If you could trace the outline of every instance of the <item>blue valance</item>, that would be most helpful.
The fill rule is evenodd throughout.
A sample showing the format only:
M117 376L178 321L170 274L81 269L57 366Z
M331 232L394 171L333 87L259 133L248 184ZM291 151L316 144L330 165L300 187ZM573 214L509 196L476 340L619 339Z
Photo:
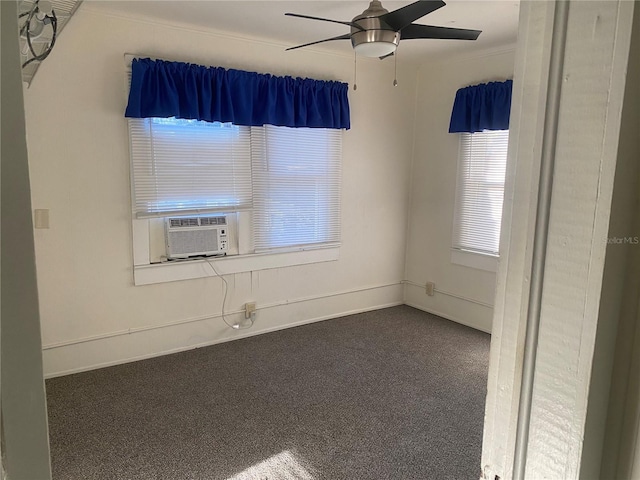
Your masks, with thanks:
M158 117L164 118L171 117L202 120L210 122L230 122L237 125L260 126L266 124L291 127L311 127L341 129L350 129L350 115L347 94L349 85L340 82L276 76L218 67L206 67L192 64L148 59L133 59L131 85L125 116L137 118Z
M512 91L512 80L507 80L503 82L493 82L471 86L459 89L456 94L449 129L449 133L467 132L471 133L486 130L507 130L509 126L509 121Z

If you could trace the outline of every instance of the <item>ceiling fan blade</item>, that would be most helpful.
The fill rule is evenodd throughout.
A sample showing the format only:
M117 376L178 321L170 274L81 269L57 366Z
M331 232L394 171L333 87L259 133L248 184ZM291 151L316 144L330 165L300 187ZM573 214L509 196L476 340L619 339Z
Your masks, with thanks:
M401 30L401 40L410 39L447 39L470 40L476 40L482 31L477 30L463 29L435 26L411 24Z
M286 49L287 51L290 50L306 47L312 45L330 41L339 40L346 40L350 39L350 34L345 34L343 35L334 37L321 40L305 44L292 47Z
M446 5L444 1L438 0L420 0L401 8L383 15L379 18L382 20L395 30L397 31L407 26L416 20Z
M291 13L285 13L286 16L289 16L302 18L329 22L341 24L357 28L363 32L364 28L357 24L353 22L348 22L329 19L299 14Z

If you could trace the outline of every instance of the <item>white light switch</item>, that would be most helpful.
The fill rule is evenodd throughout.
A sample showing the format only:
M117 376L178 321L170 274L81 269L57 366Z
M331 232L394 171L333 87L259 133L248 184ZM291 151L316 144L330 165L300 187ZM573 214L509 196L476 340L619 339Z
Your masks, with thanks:
M34 227L37 229L50 229L49 222L49 209L34 209Z

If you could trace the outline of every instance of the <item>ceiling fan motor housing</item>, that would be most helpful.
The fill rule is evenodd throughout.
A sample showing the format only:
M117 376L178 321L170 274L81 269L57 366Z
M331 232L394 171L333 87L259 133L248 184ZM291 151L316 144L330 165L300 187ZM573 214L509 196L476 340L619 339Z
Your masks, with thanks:
M373 0L365 11L361 14L353 18L352 22L360 26L363 30L351 26L351 43L356 52L365 56L375 57L379 57L387 55L393 52L398 45L401 37L400 32L395 30L380 18L384 14L389 13L381 4L379 0Z

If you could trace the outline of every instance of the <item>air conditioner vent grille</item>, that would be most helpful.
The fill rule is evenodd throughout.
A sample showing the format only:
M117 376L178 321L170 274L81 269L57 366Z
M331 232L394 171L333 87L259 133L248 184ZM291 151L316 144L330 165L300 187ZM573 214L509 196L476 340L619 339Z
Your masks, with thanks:
M202 226L211 225L226 225L226 217L220 216L216 216L218 217L201 217L200 219L200 223Z
M216 216L214 217L178 217L169 219L169 224L170 228L182 228L189 227L210 226L227 225L227 220L225 216Z
M170 227L176 228L179 227L195 227L199 226L198 219L197 217L192 217L188 218L170 218Z

